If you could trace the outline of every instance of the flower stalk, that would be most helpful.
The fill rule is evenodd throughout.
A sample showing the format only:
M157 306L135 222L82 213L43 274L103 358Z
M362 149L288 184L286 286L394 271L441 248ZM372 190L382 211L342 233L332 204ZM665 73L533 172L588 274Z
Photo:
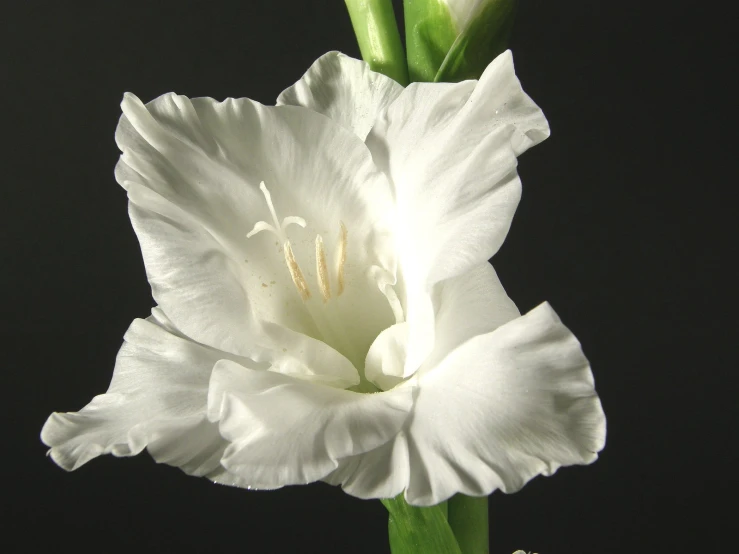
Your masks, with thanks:
M489 554L489 546L488 497L474 497L458 494L448 500L448 511L447 520L457 540L462 554Z
M461 549L447 521L447 503L443 502L434 506L422 508L408 505L402 496L380 500L389 512L388 528L390 545L392 554L465 554Z
M488 497L473 497L459 494L433 507L421 508L408 505L401 494L397 498L381 500L389 512L388 530L392 554L442 553L477 554L489 554L488 501Z
M409 83L408 72L405 56L391 0L345 0L352 24L360 49L362 57L370 66L372 70L386 75L404 86Z

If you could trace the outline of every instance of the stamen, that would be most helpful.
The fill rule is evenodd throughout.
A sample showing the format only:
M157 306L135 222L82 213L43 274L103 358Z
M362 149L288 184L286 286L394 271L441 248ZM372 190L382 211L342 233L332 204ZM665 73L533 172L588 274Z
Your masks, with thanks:
M289 241L286 241L283 246L285 259L293 281L303 301L305 301L310 298L311 294L301 270L296 260Z
M344 267L346 261L347 249L347 241L348 231L342 220L340 222L340 226L339 243L336 257L337 267L337 296L339 296L343 293L345 284Z
M318 282L323 298L324 303L330 299L331 295L325 252L324 250L322 237L318 234L315 239L316 251L316 265Z
M248 239L262 231L267 231L272 233L278 237L282 243L286 262L293 281L301 297L304 301L310 298L310 292L304 277L296 260L290 243L287 238L286 229L290 224L296 224L304 228L306 227L306 223L303 218L296 216L289 216L284 218L281 224L280 223L269 192L263 180L260 184L260 189L264 196L273 221L273 225L263 221L256 222L253 229L246 236Z

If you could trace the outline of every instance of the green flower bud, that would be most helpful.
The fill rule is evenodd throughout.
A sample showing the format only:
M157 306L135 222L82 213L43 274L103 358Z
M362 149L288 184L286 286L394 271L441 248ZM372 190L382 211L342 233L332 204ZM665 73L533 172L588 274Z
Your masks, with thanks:
M505 50L512 26L517 0L404 0L406 39L409 72L411 81L457 82L468 79L477 79L488 63Z

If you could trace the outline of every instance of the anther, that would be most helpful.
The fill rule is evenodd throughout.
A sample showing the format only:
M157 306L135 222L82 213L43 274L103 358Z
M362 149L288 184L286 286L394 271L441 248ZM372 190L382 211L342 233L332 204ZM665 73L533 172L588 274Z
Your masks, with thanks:
M318 282L323 298L324 303L330 299L331 295L328 271L322 237L318 234L315 239L316 251L316 265Z
M347 249L347 240L348 232L346 227L342 221L340 221L340 228L338 249L336 254L337 274L337 296L342 294L345 286L344 267L346 261Z
M289 241L286 241L283 246L285 258L287 265L293 281L303 301L305 301L310 298L311 294L301 270L296 260Z

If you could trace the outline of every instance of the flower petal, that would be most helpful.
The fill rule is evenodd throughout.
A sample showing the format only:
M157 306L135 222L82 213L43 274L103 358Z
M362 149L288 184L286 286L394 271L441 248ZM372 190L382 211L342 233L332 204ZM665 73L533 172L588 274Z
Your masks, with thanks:
M277 105L291 105L305 107L327 116L364 140L372 127L378 114L386 108L402 92L403 87L391 78L371 70L366 62L349 57L339 52L328 52L316 60L300 80L280 94L277 100Z
M519 311L505 292L493 268L487 261L462 275L448 279L439 284L435 309L436 339L433 351L417 374L421 378L426 367L433 368L451 352L473 337L488 333L519 316ZM401 432L395 439L373 451L341 461L338 469L325 479L329 483L342 486L347 493L362 498L389 498L395 496L407 488L409 473L408 447L405 432ZM367 378L385 391L401 382L405 352L404 335L407 331L407 324L401 323L386 329L372 346L368 355L365 370Z
M278 345L267 350L254 346L255 338L244 323L244 293L231 268L230 260L222 253L207 232L196 225L187 226L188 216L171 203L160 197L146 199L150 209L141 209L133 202L128 206L132 221L141 241L143 252L152 252L147 269L153 289L160 291L159 298L173 297L188 299L181 305L175 304L175 311L190 328L206 331L209 338L224 349L221 357L236 356L252 353L253 360L277 365L279 371L311 381L317 381L341 387L347 387L358 383L358 374L350 361L323 342L305 334L268 321L254 323L256 337L266 344L266 336ZM141 194L156 195L145 188L132 185L131 196L137 201ZM189 290L171 290L177 281L195 285ZM167 275L163 283L155 277L156 273ZM151 242L150 249L144 246L144 240ZM202 260L194 264L188 260ZM197 321L200 313L204 321Z
M493 256L505 238L520 196L520 182L516 173L516 157L548 136L549 128L543 113L523 91L514 71L511 53L507 51L496 58L488 67L479 80L456 83L413 83L381 114L366 140L376 164L387 174L395 190L406 241L404 255L415 264L421 264L429 282L435 282L456 275Z
M144 106L134 95L126 95L122 105L124 113L115 137L123 153L115 175L130 195L132 223L138 235L154 297L175 326L196 341L224 351L273 364L286 373L311 375L320 369L332 373L323 377L353 384L359 379L351 362L325 343L322 332L296 289L279 243L265 232L249 239L245 237L258 221L271 221L271 214L258 183L266 181L273 202L283 217L299 216L307 221L307 228L290 227L290 237L297 260L315 291L315 234L323 234L328 249L336 244L341 220L349 226L348 267L364 271L376 265L391 276L395 274L394 253L386 248L392 213L392 195L385 177L375 169L366 146L353 134L313 111L294 107L266 107L247 99L216 101L206 98L190 100L170 93ZM368 348L372 338L395 319L380 290L361 276L347 276L361 291L348 292L345 305L353 309L360 300L366 317L348 319L345 333Z
M395 189L400 227L398 231L401 269L407 295L405 302L410 344L405 373L406 377L416 370L433 345L433 314L429 294L435 283L462 273L493 256L504 240L520 197L520 182L516 170L516 157L549 135L548 125L541 111L523 91L515 75L510 52L504 52L490 64L478 82L468 81L455 84L437 83L414 83L407 87L379 118L366 140L375 162L387 175Z
M403 381L403 377L408 345L408 325L405 321L391 326L381 332L369 349L365 362L365 377L372 382L382 390L389 390Z
M508 296L489 262L485 262L465 273L437 284L437 293L433 296L435 319L435 340L432 352L421 367L434 367L450 352L474 336L490 332L520 315L518 309ZM408 323L404 322L392 326L382 332L371 346L365 362L365 373L367 378L383 390L388 390L402 381L408 345Z
M403 430L395 438L383 445L367 453L340 460L338 468L326 477L324 481L333 485L340 485L347 494L363 499L386 498L392 498L404 491L408 484L410 472L406 439Z
M227 443L219 435L217 426L208 421L206 415L207 388L212 368L220 356L214 351L168 332L153 318L146 320L135 319L125 336L125 341L118 355L112 381L107 393L95 397L86 407L75 413L53 413L42 428L41 439L51 448L49 453L56 463L67 470L74 470L99 455L112 453L117 456L133 456L147 447L156 461L176 466L193 475L205 475L219 468L219 460Z
M452 351L473 337L490 332L520 316L519 310L506 293L493 267L486 261L463 274L448 279L438 284L438 297L436 301L435 330L434 348L429 359L424 363L424 367L433 367Z
M412 419L407 430L411 474L405 497L410 504L426 506L436 504L457 493L475 496L487 495L497 488L505 492L515 492L537 474L552 475L560 466L592 463L605 443L605 419L594 385L591 370L577 340L562 324L548 304L542 304L527 314L504 325L491 333L476 336L452 352L437 367L418 374L419 390Z
M254 371L225 360L216 364L211 381L208 399L208 415L210 420L218 423L221 435L231 441L220 463L231 473L237 475L254 488L272 488L294 484L305 484L321 479L337 468L339 460L375 449L393 438L407 420L413 403L414 388L410 386L400 387L387 393L363 394L310 383L272 372Z

